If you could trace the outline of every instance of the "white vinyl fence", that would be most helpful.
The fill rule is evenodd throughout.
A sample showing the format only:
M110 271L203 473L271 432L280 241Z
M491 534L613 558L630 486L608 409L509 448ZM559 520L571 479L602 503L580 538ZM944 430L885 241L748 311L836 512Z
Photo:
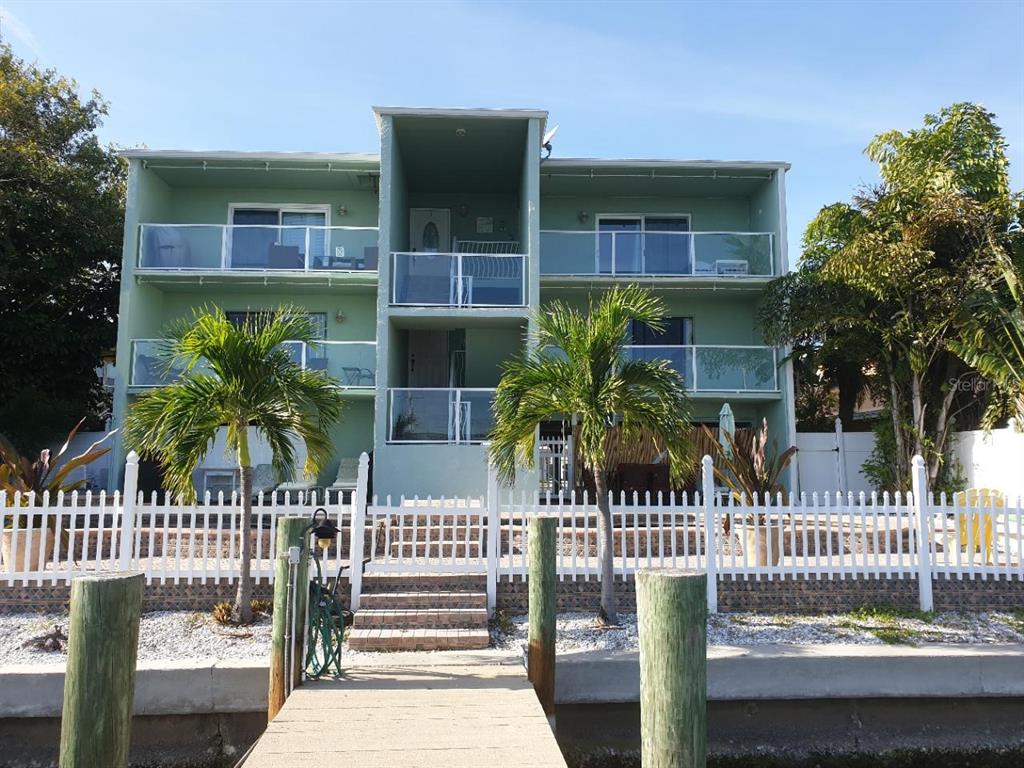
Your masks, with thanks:
M611 551L616 577L627 579L644 567L688 567L708 570L708 606L715 611L718 585L723 579L822 580L899 578L918 580L922 609L931 609L933 578L1024 580L1024 515L1020 501L967 496L936 498L926 492L924 463L915 459L914 490L903 494L808 494L741 499L714 486L711 458L704 457L701 492L690 495L610 495ZM353 502L318 505L306 499L257 499L253 511L253 577L263 582L273 581L277 519L286 515L309 516L321 505L342 533L322 558L326 575L350 578L353 610L358 608L364 574L477 574L486 579L489 606L494 607L499 583L526 579L528 520L537 514L558 517L557 573L562 581L599 581L602 530L597 505L586 495L519 495L500 490L492 471L485 498L375 498L367 504L368 458L363 454ZM138 460L130 455L126 470L126 494L78 493L38 499L30 496L0 497L0 526L4 533L0 586L67 583L76 574L130 569L143 571L149 582L190 584L238 577L242 536L238 498L222 496L189 506L169 497L135 493Z

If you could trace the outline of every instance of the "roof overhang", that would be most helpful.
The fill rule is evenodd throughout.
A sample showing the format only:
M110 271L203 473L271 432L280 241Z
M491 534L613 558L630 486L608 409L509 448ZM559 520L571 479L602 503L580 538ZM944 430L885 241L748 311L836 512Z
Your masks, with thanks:
M337 163L346 163L369 166L379 165L380 155L375 153L328 153L261 151L222 151L128 149L120 151L120 155L129 159L151 160L263 162Z
M594 158L550 158L542 161L542 168L555 167L576 169L595 168L641 168L656 169L745 170L755 171L762 170L790 170L791 164L784 161L697 160L653 159L616 159Z
M398 117L404 116L470 119L538 119L540 123L540 134L543 136L548 114L547 110L506 108L446 108L373 106L373 111L376 124L379 132L381 125L381 118L385 116Z

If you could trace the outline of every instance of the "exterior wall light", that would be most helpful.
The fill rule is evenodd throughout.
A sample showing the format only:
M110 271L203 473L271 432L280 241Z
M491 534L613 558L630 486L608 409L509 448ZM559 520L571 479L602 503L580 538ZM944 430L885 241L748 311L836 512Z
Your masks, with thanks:
M337 211L340 216L347 216L348 212L347 206L343 205L338 205Z
M580 222L585 224L589 218L589 213L582 210L578 212L578 218Z

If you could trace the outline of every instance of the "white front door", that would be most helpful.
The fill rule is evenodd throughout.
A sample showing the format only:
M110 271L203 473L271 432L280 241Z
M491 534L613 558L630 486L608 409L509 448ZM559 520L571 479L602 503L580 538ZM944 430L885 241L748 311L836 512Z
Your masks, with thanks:
M449 252L451 248L450 233L450 211L446 209L412 208L410 212L410 250L417 252Z

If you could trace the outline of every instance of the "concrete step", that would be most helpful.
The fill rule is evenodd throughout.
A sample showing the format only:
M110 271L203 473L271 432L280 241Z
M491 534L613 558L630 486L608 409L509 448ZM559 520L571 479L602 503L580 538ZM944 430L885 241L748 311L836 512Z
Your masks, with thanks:
M465 558L476 559L480 558L484 547L477 541L463 542L444 541L439 543L435 541L429 542L414 542L410 540L406 542L391 541L391 558L426 558L461 559Z
M489 634L487 629L470 628L436 628L432 629L420 628L364 628L354 627L350 632L348 638L349 649L354 651L459 650L486 649L489 644Z
M408 592L383 592L365 593L361 595L360 609L415 609L474 608L487 610L486 592L462 591L450 591L428 592L410 591Z
M357 628L479 628L486 629L488 620L487 608L437 608L415 609L369 609L361 608L355 613L353 626Z

